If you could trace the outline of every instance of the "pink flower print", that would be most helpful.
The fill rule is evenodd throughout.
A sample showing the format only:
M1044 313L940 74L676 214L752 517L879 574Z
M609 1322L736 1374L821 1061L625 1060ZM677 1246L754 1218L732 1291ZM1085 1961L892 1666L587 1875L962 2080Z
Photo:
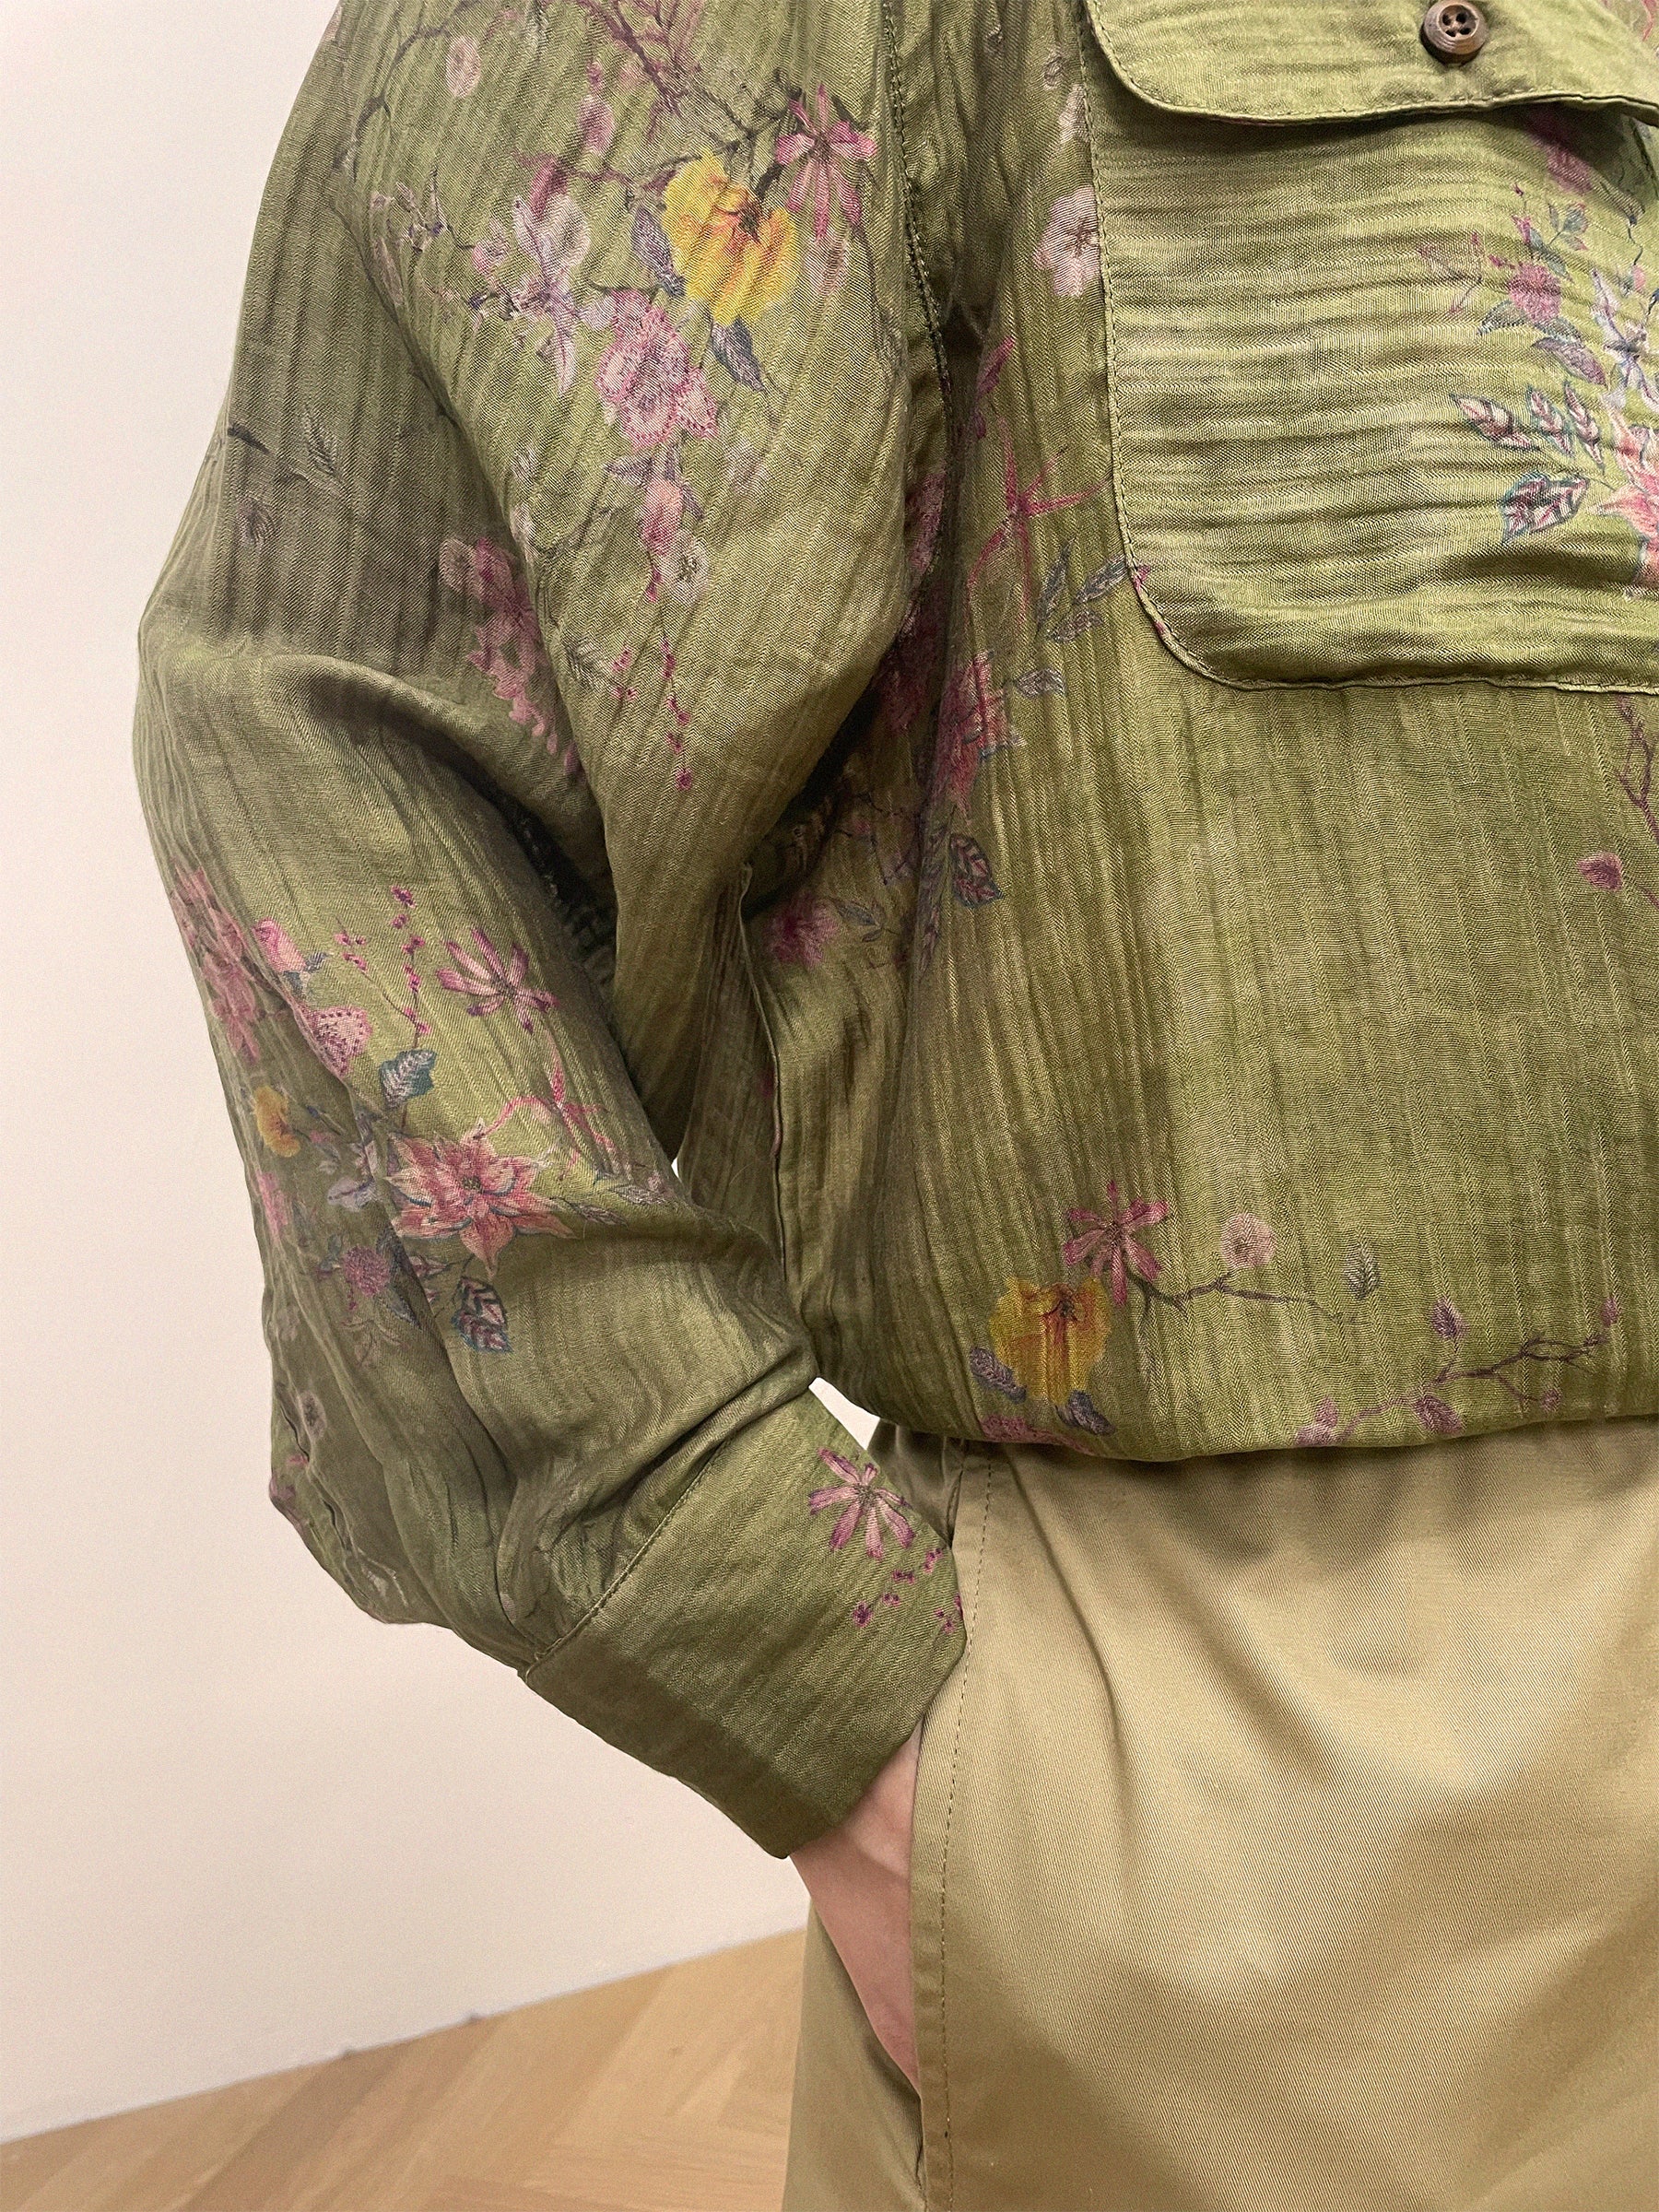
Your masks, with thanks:
M878 697L895 736L908 736L929 703L938 665L944 632L937 592L930 592L912 603L877 672Z
M1641 544L1635 582L1645 590L1659 589L1659 433L1647 424L1633 428L1615 412L1616 435L1612 451L1625 481L1620 488L1600 503L1600 511L1618 515L1635 530Z
M577 203L562 192L551 189L553 176L545 171L528 196L514 197L512 213L514 235L520 246L535 265L535 274L513 286L507 294L520 315L547 326L535 350L553 362L559 392L567 394L574 381L575 360L573 336L579 315L570 278L591 247L591 228Z
M833 203L838 202L849 226L857 230L863 219L860 196L851 171L853 163L872 161L877 150L875 139L841 116L833 117L826 85L818 83L814 100L817 119L810 117L801 98L791 99L790 109L802 127L778 136L773 155L780 171L794 168L785 196L789 211L797 212L810 194L813 204L812 236L819 243L827 237Z
M264 1017L248 971L246 941L239 924L218 901L202 868L178 872L169 902L182 935L202 977L211 1008L238 1055L247 1065L257 1065L261 1053L253 1030Z
M1584 194L1593 189L1596 181L1594 170L1573 150L1560 133L1558 122L1549 110L1534 111L1526 119L1528 134L1546 149L1550 180L1568 192Z
M338 1265L354 1300L359 1297L371 1300L385 1291L391 1282L391 1265L387 1255L373 1246L358 1245L346 1248Z
M595 92L591 92L582 99L578 110L578 124L585 151L596 157L602 157L607 152L615 135L616 118L609 102Z
M1581 858L1576 865L1578 871L1586 883L1598 889L1616 891L1621 889L1624 878L1622 860L1617 853L1604 850Z
M472 543L451 537L439 549L439 571L445 583L482 605L486 619L474 630L477 643L466 661L488 677L498 698L510 705L511 719L538 737L547 736L547 720L530 697L531 687L548 666L535 608L528 588L508 553L486 537Z
M516 1233L570 1233L554 1217L550 1203L528 1188L537 1169L535 1161L497 1153L487 1138L422 1140L394 1137L388 1147L388 1182L404 1206L395 1225L399 1236L437 1240L454 1234L492 1270L500 1253Z
M1605 349L1620 392L1635 392L1651 406L1659 406L1659 382L1655 381L1651 363L1648 312L1625 323L1617 312L1622 301L1616 301L1604 274L1598 269L1593 271L1593 312L1606 342ZM1653 304L1650 297L1649 314Z
M670 553L679 530L685 505L684 488L677 480L654 476L645 488L639 533L641 541L655 562L660 562Z
M1091 184L1055 199L1044 235L1031 256L1036 265L1049 272L1056 296L1077 297L1091 288L1100 277L1100 265L1095 194Z
M1230 1270L1253 1269L1267 1265L1273 1258L1276 1247L1275 1232L1267 1223L1247 1212L1230 1217L1222 1230L1219 1250L1224 1262Z
M305 959L285 930L275 920L267 918L255 923L253 934L273 970L286 979L300 976L305 972Z
M940 699L929 802L945 794L965 810L983 758L1011 740L1004 688L993 681L993 661L989 650L950 672Z
M1161 1271L1161 1263L1134 1236L1134 1230L1163 1221L1171 1211L1168 1202L1141 1198L1121 1204L1116 1181L1110 1181L1107 1194L1110 1211L1104 1214L1081 1208L1067 1209L1067 1222L1082 1232L1065 1241L1062 1248L1064 1263L1068 1266L1082 1261L1098 1279L1110 1263L1112 1297L1120 1306L1126 1301L1129 1274L1154 1284Z
M465 99L477 88L481 76L481 60L476 41L467 36L457 36L452 40L446 57L445 76L446 88L453 99Z
M1036 591L1031 522L1091 500L1104 488L1104 481L1080 491L1054 497L1041 496L1043 483L1061 453L1050 454L1027 485L1020 484L1018 462L1006 417L996 417L1003 451L1003 515L982 545L968 575L967 589L971 596L987 562L1011 542L1018 547L1021 561L1022 594L1029 609Z
M839 1483L816 1489L808 1496L808 1510L814 1514L836 1504L842 1508L829 1536L830 1548L840 1550L850 1542L862 1518L865 1527L865 1550L873 1560L884 1558L884 1529L905 1549L912 1544L915 1533L907 1500L880 1482L880 1468L869 1460L861 1468L830 1447L820 1447L818 1456L842 1478Z
M668 317L641 293L630 290L616 295L610 326L610 340L594 373L597 390L631 444L641 452L662 444L683 432L706 439L714 436L719 426L715 406L705 381Z
M781 963L817 967L822 963L827 948L840 931L840 916L830 900L799 892L772 912L762 924L762 941L768 954Z
M988 1415L982 1417L979 1426L980 1432L987 1441L1005 1441L1040 1442L1044 1441L1044 1433L1021 1417L1011 1415Z
M353 1062L367 1048L372 1030L368 1015L361 1009L348 1006L318 1008L294 1006L294 1018L313 1053L337 1080L345 1080Z
M270 1171L256 1171L254 1177L257 1194L268 1230L274 1237L279 1238L286 1234L291 1225L292 1216L289 1199L278 1177Z
M549 1094L552 1109L572 1141L571 1165L581 1160L582 1142L590 1138L610 1171L620 1172L622 1164L617 1146L594 1119L601 1110L598 1105L572 1100L568 1094L568 1079L562 1060L556 1049L548 1050Z
M476 959L453 940L444 940L456 966L437 968L436 980L444 989L467 995L470 1002L465 1010L469 1016L487 1017L507 1006L526 1033L534 1033L534 1015L557 1006L559 1002L553 993L526 985L529 955L515 942L505 962L488 934L475 925L470 933L481 957Z
M947 472L940 468L926 475L907 493L904 524L908 568L913 580L922 577L933 560L942 523L948 481Z
M1559 317L1561 300L1560 280L1542 263L1529 262L1519 265L1512 272L1508 288L1509 301L1534 327L1544 328Z
M498 1256L516 1233L571 1233L551 1203L531 1189L541 1164L535 1159L498 1154L485 1135L470 1133L456 1140L394 1136L388 1146L387 1182L404 1205L394 1226L398 1236L431 1240L454 1235L493 1272Z

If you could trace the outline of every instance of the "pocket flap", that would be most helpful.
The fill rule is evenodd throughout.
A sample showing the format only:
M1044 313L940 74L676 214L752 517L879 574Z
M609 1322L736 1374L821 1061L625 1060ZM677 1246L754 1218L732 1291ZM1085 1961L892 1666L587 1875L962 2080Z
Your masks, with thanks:
M1093 29L1116 76L1141 100L1168 111L1243 122L1301 124L1437 111L1474 111L1537 103L1620 107L1659 124L1659 60L1644 41L1654 29L1655 0L1489 0L1488 42L1470 62L1452 65L1431 55L1419 36L1422 10L1406 0L1086 0Z

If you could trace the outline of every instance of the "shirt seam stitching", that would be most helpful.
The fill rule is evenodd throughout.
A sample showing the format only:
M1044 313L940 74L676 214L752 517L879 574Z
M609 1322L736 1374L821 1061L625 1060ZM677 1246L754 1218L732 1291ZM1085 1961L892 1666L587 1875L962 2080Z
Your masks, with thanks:
M923 250L916 213L905 113L907 95L892 0L880 0L888 78L888 101L898 152L903 226L908 258L920 298L941 395L948 412L951 400L951 378L944 345L942 326Z

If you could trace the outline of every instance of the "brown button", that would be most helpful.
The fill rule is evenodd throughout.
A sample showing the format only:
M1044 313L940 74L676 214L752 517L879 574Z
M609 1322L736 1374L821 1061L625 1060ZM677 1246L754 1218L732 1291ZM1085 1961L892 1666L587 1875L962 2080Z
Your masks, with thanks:
M1426 10L1421 26L1422 42L1441 60L1452 63L1464 63L1473 58L1486 44L1490 29L1483 9L1469 0L1437 0Z

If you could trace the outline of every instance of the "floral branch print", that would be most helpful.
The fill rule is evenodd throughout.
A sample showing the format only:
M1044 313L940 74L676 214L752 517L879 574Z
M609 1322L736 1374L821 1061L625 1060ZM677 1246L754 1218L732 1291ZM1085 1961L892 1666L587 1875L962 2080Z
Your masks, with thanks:
M409 1106L436 1088L440 1061L422 1006L424 937L415 924L416 893L393 885L388 920L403 995L377 987L386 1009L407 1027L408 1042L379 1061L371 1083L354 1082L348 1093L349 1126L333 1110L299 1100L271 1079L251 1084L244 1103L267 1167L252 1170L253 1190L270 1236L290 1248L316 1279L339 1283L347 1335L365 1362L417 1324L408 1293L418 1285L430 1306L448 1295L451 1324L473 1351L510 1352L508 1314L492 1279L502 1253L517 1235L578 1236L580 1221L613 1222L617 1205L658 1205L673 1194L660 1166L639 1173L600 1124L598 1107L571 1098L565 1064L549 1037L545 1047L548 1086L514 1097L456 1135L422 1135L409 1128ZM265 1023L287 1019L328 1074L344 1085L375 1037L375 1024L362 1006L317 1002L332 959L372 981L367 937L342 927L330 952L302 952L282 922L266 916L245 931L218 899L203 869L176 870L172 908L201 979L209 1012L244 1067L262 1068ZM465 1000L467 1016L486 1020L505 1015L530 1035L560 1001L529 980L529 953L474 925L467 951L458 936L443 940L453 963L431 971L435 986ZM520 1112L558 1135L550 1147L528 1151L497 1146L496 1132ZM371 1242L339 1221L384 1206L387 1224ZM553 1172L562 1186L551 1195L535 1185Z
M1002 512L979 546L962 587L963 632L973 642L976 598L986 575L1011 550L1030 641L1015 663L1031 654L1031 665L1006 679L999 677L991 645L958 657L946 672L935 720L933 753L922 798L915 936L918 969L924 972L938 944L946 884L958 905L979 909L1004 896L988 854L971 829L971 804L981 770L994 754L1026 742L1014 722L1010 701L1065 693L1066 675L1047 650L1074 643L1105 619L1097 604L1126 576L1122 560L1107 561L1073 590L1068 546L1038 579L1032 524L1097 499L1106 488L1104 480L1070 493L1049 493L1043 487L1065 450L1049 456L1030 481L1022 483L1010 424L994 404L995 391L1015 352L1016 341L1006 336L986 350L977 373L963 436L978 441L995 429L1001 452Z
M482 5L484 0L458 0L449 12L431 24L421 21L401 39L387 59L377 88L353 116L348 136L336 156L336 166L349 174L355 174L365 131L374 117L390 114L391 83L413 53L440 40L452 46L452 56L446 59L446 73L455 70L453 45L457 37L455 27ZM336 38L343 11L337 5L324 35L325 42Z
M1028 485L1020 484L1018 460L1007 418L999 413L995 418L1003 451L1002 482L1004 513L984 541L969 572L966 590L971 598L988 561L1010 544L1018 549L1023 602L1029 610L1036 593L1030 530L1032 521L1088 502L1105 489L1105 479L1081 491L1054 497L1040 496L1043 480L1064 454L1064 449L1047 457Z
M1105 1436L1115 1427L1088 1390L1089 1378L1112 1332L1113 1308L1126 1305L1132 1288L1140 1294L1147 1312L1163 1308L1186 1314L1199 1297L1213 1296L1311 1309L1329 1320L1346 1319L1305 1294L1254 1287L1235 1279L1273 1263L1277 1239L1268 1222L1241 1211L1228 1218L1218 1239L1221 1273L1175 1290L1162 1284L1164 1264L1142 1235L1170 1218L1174 1206L1159 1198L1124 1197L1112 1179L1101 1207L1068 1207L1065 1218L1072 1233L1059 1248L1063 1267L1084 1270L1082 1281L1066 1278L1042 1283L1012 1277L988 1321L988 1344L971 1347L969 1365L978 1382L1015 1405L1044 1401L1054 1410L1060 1428L1034 1426L1025 1415L982 1417L981 1426L985 1435L1021 1441L1076 1441L1065 1431ZM1344 1277L1357 1304L1379 1281L1373 1256L1364 1248L1350 1255Z
M537 530L536 453L516 456L511 531L526 561L557 574L592 535L630 521L647 568L641 616L654 632L662 678L647 707L659 714L677 790L691 788L690 715L678 691L671 609L700 598L712 566L690 457L699 446L758 450L733 427L750 409L764 413L769 436L779 423L775 388L755 333L762 319L784 311L803 275L821 297L841 287L853 254L862 257L877 357L891 371L903 361L903 338L881 297L859 174L879 157L878 143L824 82L808 90L777 72L765 87L747 88L726 67L706 74L697 46L702 0L568 0L612 51L614 76L590 63L585 94L558 150L519 157L529 174L476 239L455 232L436 177L371 194L371 207L385 223L374 244L375 269L394 307L417 281L445 312L500 328L548 366L559 395L575 391L588 345L593 392L620 444L562 536ZM548 673L531 593L501 547L451 540L443 549L444 580L484 606L473 663L488 675L516 721L559 749L536 688ZM602 285L589 276L596 196L619 193L638 281ZM486 66L478 41L456 32L445 54L445 85L454 99L473 98ZM647 84L655 95L631 159L619 151L612 91ZM546 37L547 6L533 0L526 22L535 41ZM693 136L690 146L658 147L668 120ZM640 699L636 682L609 686L629 707ZM387 77L408 58L415 33L397 49ZM561 755L568 772L580 774L572 743ZM624 668L646 642L637 637L620 657Z
M912 1550L918 1534L914 1511L906 1499L881 1480L881 1469L867 1458L861 1466L830 1446L821 1446L817 1455L839 1479L810 1491L806 1503L811 1515L839 1508L829 1539L831 1551L844 1551L863 1525L862 1550L867 1562L884 1562L888 1535L903 1552ZM943 1545L926 1546L918 1566L892 1568L887 1585L873 1597L858 1601L852 1608L852 1618L862 1629L882 1612L899 1608L921 1574L931 1577L948 1548ZM943 1633L951 1634L963 1625L959 1596L950 1606L934 1608Z
M1537 221L1519 183L1514 224L1523 250L1519 261L1490 252L1477 234L1468 265L1453 263L1436 247L1418 247L1438 278L1461 286L1448 314L1461 316L1496 278L1498 295L1480 316L1477 336L1517 331L1560 372L1555 393L1535 381L1510 403L1484 394L1453 393L1450 397L1470 429L1493 447L1536 457L1498 497L1502 546L1562 527L1586 512L1612 515L1630 525L1639 546L1630 588L1659 590L1659 429L1630 417L1632 406L1659 407L1659 346L1653 328L1656 297L1638 253L1628 268L1613 273L1588 261L1592 200L1598 193L1630 229L1637 210L1566 143L1553 120L1538 119L1531 127L1547 150L1551 181L1581 197L1548 206L1547 222ZM1570 284L1589 312L1575 319L1564 311Z
M1627 732L1626 752L1616 782L1653 845L1659 849L1659 816L1655 812L1654 787L1655 739L1650 735L1632 700L1624 697L1617 707ZM1582 857L1576 865L1579 875L1594 888L1615 893L1628 887L1659 912L1659 891L1629 877L1622 856L1616 850L1603 850Z
M547 714L531 695L551 677L538 620L526 583L511 555L486 536L469 544L456 537L444 540L438 554L439 571L445 584L482 606L483 619L475 629L476 646L466 661L488 677L497 698L510 706L512 722L526 727L533 737L547 739L549 752L559 752L559 739L548 735Z
M1429 1436L1453 1436L1464 1430L1465 1418L1448 1394L1470 1384L1490 1383L1504 1391L1516 1405L1547 1417L1559 1410L1562 1394L1554 1382L1535 1393L1524 1389L1516 1378L1536 1369L1570 1370L1586 1363L1606 1346L1620 1317L1619 1302L1611 1295L1602 1304L1599 1324L1573 1342L1539 1336L1527 1337L1501 1357L1481 1365L1465 1365L1454 1350L1433 1371L1394 1395L1345 1416L1333 1396L1321 1399L1311 1419L1298 1430L1294 1441L1300 1446L1341 1445L1348 1441L1365 1423L1397 1408L1410 1411ZM1466 1335L1467 1324L1454 1302L1443 1296L1436 1300L1429 1316L1434 1337L1455 1346Z

